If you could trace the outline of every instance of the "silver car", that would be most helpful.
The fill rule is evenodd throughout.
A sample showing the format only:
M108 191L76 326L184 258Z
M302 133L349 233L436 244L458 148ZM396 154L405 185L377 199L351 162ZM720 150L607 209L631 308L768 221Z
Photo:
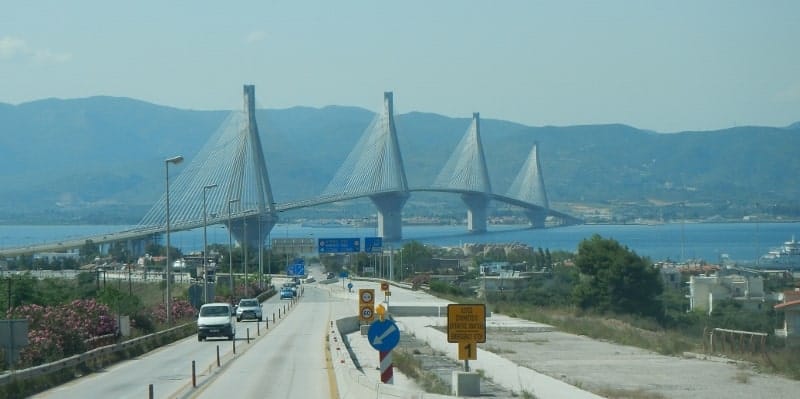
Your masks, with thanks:
M237 321L241 321L247 319L252 319L256 320L260 322L263 320L262 308L260 304L257 299L253 298L247 299L241 299L236 309L236 317Z

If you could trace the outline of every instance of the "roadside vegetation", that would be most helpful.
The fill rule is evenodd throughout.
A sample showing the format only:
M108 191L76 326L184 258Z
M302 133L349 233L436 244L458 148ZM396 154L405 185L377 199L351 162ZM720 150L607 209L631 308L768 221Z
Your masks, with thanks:
M160 277L165 265L150 260L144 267L154 276L149 282L107 278L106 273L109 268L132 267L136 260L129 257L121 247L113 246L109 254L101 257L94 244L88 243L82 249L80 259L62 259L50 263L28 257L22 257L8 263L8 269L14 273L5 273L0 280L0 311L5 313L4 319L27 320L28 344L22 349L13 365L14 369L21 369L58 360L102 346L116 343L186 324L192 327L169 336L178 339L195 333L194 321L199 303L190 293L190 288L203 282L175 282L172 288L171 323L167 323L165 300L165 282ZM259 286L257 276L253 275L246 282L238 280L232 293L228 284L217 284L215 301L233 302L246 295L255 297L265 290ZM66 271L77 272L76 278L53 277L40 279L33 275L32 270ZM124 337L120 334L120 316L129 316L130 335ZM154 348L148 344L139 345L133 356ZM152 246L147 249L156 255L165 254L163 247ZM182 255L173 247L171 253L176 260ZM243 260L242 251L234 254L234 260ZM7 370L12 364L4 362L0 370ZM265 288L270 286L269 279L264 276ZM227 259L227 252L222 252L223 259Z
M434 258L449 255L413 242L409 253L427 253L428 259L409 257L417 269L426 270L405 279L414 286L427 288L436 295L458 302L485 302L489 311L549 324L563 331L650 350L661 354L680 356L687 352L720 356L751 362L759 370L785 375L800 380L800 348L787 346L784 340L774 337L774 329L781 324L783 315L774 311L770 303L761 310L751 310L732 300L716 304L711 314L688 310L688 275L678 289L666 287L658 271L649 259L641 257L612 239L595 236L581 242L576 253L559 252L555 253L540 249L523 254L507 251L483 252L473 257L471 270L460 270L461 278L448 280L439 277L452 271L422 266L428 262L435 264ZM481 296L478 265L492 261L509 261L521 273L529 272L535 276L527 287L519 290L493 291ZM708 332L716 328L769 333L765 345L728 345L711 354L708 344ZM766 281L765 285L777 291L793 286L791 281Z

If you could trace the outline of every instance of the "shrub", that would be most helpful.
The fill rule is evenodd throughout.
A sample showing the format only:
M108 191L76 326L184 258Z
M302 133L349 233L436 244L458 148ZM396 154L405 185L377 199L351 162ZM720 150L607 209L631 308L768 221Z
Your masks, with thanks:
M54 306L26 305L11 309L7 313L6 318L11 319L26 319L28 323L28 337L29 343L20 353L22 365L34 365L58 359L85 351L87 347L85 342L91 338L114 333L117 327L115 319L111 316L108 307L93 300L75 300L67 304Z

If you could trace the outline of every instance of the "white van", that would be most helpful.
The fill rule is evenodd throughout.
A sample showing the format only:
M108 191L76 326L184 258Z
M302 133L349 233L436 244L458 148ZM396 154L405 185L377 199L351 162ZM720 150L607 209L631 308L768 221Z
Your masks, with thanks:
M202 341L209 337L227 337L229 341L234 339L236 334L235 323L233 319L235 316L235 311L232 305L225 303L210 303L202 305L197 319L198 335L198 341Z

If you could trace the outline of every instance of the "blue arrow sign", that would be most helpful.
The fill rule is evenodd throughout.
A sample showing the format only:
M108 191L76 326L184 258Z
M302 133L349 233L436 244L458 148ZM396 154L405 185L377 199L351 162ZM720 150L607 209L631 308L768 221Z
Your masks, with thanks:
M295 259L294 263L287 269L287 275L292 276L305 276L305 263L304 259Z
M382 237L364 237L365 245L365 252L369 253L378 252L382 252Z
M376 321L371 324L368 330L368 340L371 346L375 349L382 352L390 351L398 345L400 338L400 332L395 322L389 319L381 321Z

